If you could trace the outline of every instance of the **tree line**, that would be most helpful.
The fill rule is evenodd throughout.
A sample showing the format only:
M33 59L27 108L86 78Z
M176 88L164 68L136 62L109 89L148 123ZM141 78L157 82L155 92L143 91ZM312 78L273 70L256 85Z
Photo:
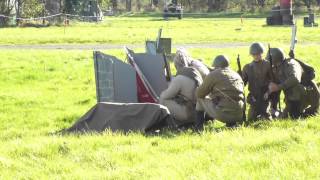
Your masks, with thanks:
M51 14L56 11L66 13L79 14L84 7L83 4L87 4L91 1L98 3L102 11L106 12L111 11L115 13L134 12L162 12L165 3L171 3L171 0L2 0L0 2L0 14L5 15L11 15L13 14L20 17L34 17ZM226 11L249 12L253 12L265 9L266 10L270 9L273 6L279 4L279 0L177 0L177 2L183 6L185 12L221 12ZM320 0L294 0L294 8L302 8L307 6L318 7L320 3ZM60 8L55 11L50 10L53 8ZM0 22L1 24L1 16L0 18ZM3 17L2 21L4 21Z
M235 10L244 12L249 11L256 11L264 8L268 8L273 6L279 4L279 0L179 0L177 2L184 7L184 11L189 12L217 12L229 10ZM142 12L140 11L160 11L163 7L166 2L169 3L171 2L168 0L128 0L99 0L100 4L102 4L104 9L107 8L123 12L134 11ZM293 6L297 7L301 7L310 5L311 6L320 6L320 0L294 0Z

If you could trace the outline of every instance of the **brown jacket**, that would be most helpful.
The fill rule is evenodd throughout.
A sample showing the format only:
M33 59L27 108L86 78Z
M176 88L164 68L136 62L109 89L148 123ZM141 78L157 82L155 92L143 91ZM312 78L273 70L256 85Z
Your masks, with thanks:
M243 100L244 98L243 92L244 86L244 84L241 78L238 73L235 72L229 68L217 68L208 75L204 80L203 84L198 88L197 93L197 98L204 98L208 95L210 95L210 97L214 99L218 97L219 98L229 98L229 97L236 100Z
M267 61L263 60L258 62L254 61L244 66L242 74L242 77L245 84L248 84L248 89L251 95L252 95L257 98L267 92L268 88L268 85L271 81L272 74L270 63Z
M213 117L224 122L239 121L243 118L244 93L243 95L244 84L240 75L229 68L217 68L210 73L204 80L203 84L197 89L197 96L199 104L201 104L201 100L207 99L206 96L210 96L211 100L211 104L207 107L211 107L210 111L215 112L216 117ZM202 108L198 108L199 111ZM201 107L205 109L207 108Z
M279 84L280 89L284 91L285 96L287 100L295 101L299 101L303 99L306 94L306 93L305 89L301 83L301 79L303 71L303 70L299 63L293 59L288 59L283 62L280 66L274 68L276 77L278 77L280 81L280 86Z

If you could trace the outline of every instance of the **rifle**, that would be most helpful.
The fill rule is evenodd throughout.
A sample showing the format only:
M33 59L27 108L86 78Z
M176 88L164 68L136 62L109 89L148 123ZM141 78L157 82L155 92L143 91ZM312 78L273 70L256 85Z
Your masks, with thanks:
M274 93L270 93L268 90L268 95L270 100L271 98L272 102L274 102L278 101L278 104L280 112L282 111L280 97L280 92L279 94L275 92ZM271 77L272 81L275 81L275 76L273 72L273 61L271 51L270 44L268 44L268 55L270 63ZM276 109L276 103L275 105L274 103L275 107L272 108ZM279 99L278 97L279 95ZM271 104L272 106L272 103Z
M297 35L297 22L294 22L296 23L292 26L292 30L291 43L290 49L289 56L291 59L295 59L295 53L294 55L295 46L297 42L296 33Z
M165 73L166 79L169 83L171 80L171 75L170 64L168 63L166 55L164 51L163 52L162 54L163 56L165 68Z
M158 51L160 47L160 42L162 34L162 27L161 27L158 32L158 34L156 42L156 50Z
M242 91L244 91L243 95L244 93L244 101L243 116L243 122L246 122L247 117L246 116L246 108L247 104L246 103L246 99L245 90ZM238 73L241 77L242 79L242 70L241 66L240 55L238 54L237 58L238 72Z
M271 51L270 44L268 44L268 55L270 63L271 74L271 78L274 82L275 77L272 68L273 70L273 61Z
M238 54L237 58L238 72L241 77L242 77L242 71L240 59L240 55Z

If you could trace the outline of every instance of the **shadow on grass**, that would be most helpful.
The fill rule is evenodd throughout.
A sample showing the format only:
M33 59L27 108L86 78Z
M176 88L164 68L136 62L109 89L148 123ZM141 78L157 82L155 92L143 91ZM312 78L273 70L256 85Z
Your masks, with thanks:
M112 136L117 135L127 136L134 135L139 135L143 136L147 138L154 138L154 137L166 139L175 138L181 136L189 135L196 136L200 136L206 133L213 133L213 134L222 132L227 131L235 131L239 130L243 128L252 128L258 130L266 130L273 127L284 128L286 129L299 126L307 120L303 119L299 120L284 119L280 119L269 121L271 120L262 120L264 119L258 121L246 123L237 127L233 128L226 127L225 124L218 121L210 121L206 122L205 126L205 130L203 132L199 132L194 129L192 124L178 128L169 128L166 126L161 126L151 129L147 130L146 132L134 131L130 131L126 132L122 131L112 131L111 129L107 129L101 132L90 131L86 131L68 132L67 128L47 135L70 136L80 137L83 136L102 136L107 134ZM66 119L68 123L70 120L75 118L72 116ZM310 128L318 129L318 126ZM64 118L63 121L66 121Z
M196 135L196 136L200 135L200 136L205 133L219 133L225 131L231 131L239 129L245 126L231 127L233 128L227 127L226 128L225 124L217 121L210 121L212 120L205 122L205 127L204 131L200 131L200 132L194 129L194 125L193 124L189 124L186 126L180 127L177 129L164 128L160 129L155 129L143 134L146 137L151 137L170 138L174 138L179 136L190 135Z

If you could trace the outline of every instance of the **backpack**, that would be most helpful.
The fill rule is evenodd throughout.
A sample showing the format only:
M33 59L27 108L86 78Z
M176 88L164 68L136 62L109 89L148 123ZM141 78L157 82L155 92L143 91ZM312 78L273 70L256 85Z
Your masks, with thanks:
M295 59L300 65L302 67L303 71L301 79L301 84L305 86L309 86L311 82L311 81L315 79L315 71L313 67L308 64L305 63L300 60L296 59Z

